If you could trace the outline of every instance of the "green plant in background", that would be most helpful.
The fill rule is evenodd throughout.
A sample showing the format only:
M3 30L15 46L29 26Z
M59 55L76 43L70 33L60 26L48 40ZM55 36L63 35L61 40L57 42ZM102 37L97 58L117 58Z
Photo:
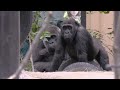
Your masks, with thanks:
M89 31L93 38L94 37L98 39L101 39L103 37L101 33L99 31L88 29L88 33Z
M98 12L106 14L109 14L110 11L98 11ZM86 11L87 14L91 13L89 14L91 14L95 11Z
M31 61L29 60L24 69L24 70L28 71L32 71L32 68Z
M34 33L38 31L40 27L39 24L41 21L40 11L35 11L34 14L34 20L32 24L32 32L34 32Z
M40 28L40 24L41 20L40 11L34 11L33 21L32 26L32 30L31 30L29 35L30 45L31 43L34 39ZM32 71L32 64L30 60L29 61L27 64L24 69L28 71Z
M32 25L32 29L30 33L30 38L32 42L38 32L40 28L40 25L39 24L41 21L40 11L34 11L34 18L33 16L34 19Z
M101 13L107 14L111 11L98 11Z
M51 35L51 33L47 31L44 31L41 36L40 39L44 39L46 37L50 37Z
M65 11L63 17L63 18L68 19L69 18L68 15L67 11Z
M42 21L40 14L40 11L34 11L34 19L32 25L32 30L30 32L29 37L31 41L32 42L40 29L40 24ZM48 31L44 31L41 35L40 39L44 39L46 37L50 37L50 33ZM32 65L30 59L27 65L26 65L24 69L28 71L32 71ZM30 42L30 44L31 44L31 43Z
M114 31L112 31L106 34L110 35L113 40L114 36Z
M40 11L35 11L34 14L34 20L32 25L32 29L30 33L30 37L32 41L33 41L33 40L37 34L40 28L40 22L42 22L41 16L40 15ZM44 31L41 35L40 39L42 39L46 37L50 37L50 33L48 31Z

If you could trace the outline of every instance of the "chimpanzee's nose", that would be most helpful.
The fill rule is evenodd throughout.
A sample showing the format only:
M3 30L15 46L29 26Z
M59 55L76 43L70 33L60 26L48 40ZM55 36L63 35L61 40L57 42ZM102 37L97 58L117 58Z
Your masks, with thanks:
M69 34L69 31L66 31L65 34Z
M50 44L53 44L55 42L50 42Z

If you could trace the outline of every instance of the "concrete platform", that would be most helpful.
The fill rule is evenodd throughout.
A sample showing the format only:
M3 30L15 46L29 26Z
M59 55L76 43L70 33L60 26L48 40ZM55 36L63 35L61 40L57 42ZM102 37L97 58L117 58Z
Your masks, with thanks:
M31 72L25 71L21 73L20 78L21 79L114 79L114 72Z

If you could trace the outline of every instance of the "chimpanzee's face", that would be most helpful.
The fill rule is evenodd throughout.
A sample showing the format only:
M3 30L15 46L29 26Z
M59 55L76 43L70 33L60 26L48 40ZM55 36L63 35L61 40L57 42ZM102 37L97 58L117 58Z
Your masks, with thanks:
M64 24L62 27L61 32L62 30L63 37L65 40L72 39L72 35L73 27L71 24Z
M68 18L70 19L67 19L63 21L59 22L59 24L58 24L61 30L62 37L65 41L66 42L72 42L75 36L80 25L77 21L72 18Z
M57 42L57 36L55 35L51 35L51 37L47 38L48 40L48 47L51 49L55 49Z

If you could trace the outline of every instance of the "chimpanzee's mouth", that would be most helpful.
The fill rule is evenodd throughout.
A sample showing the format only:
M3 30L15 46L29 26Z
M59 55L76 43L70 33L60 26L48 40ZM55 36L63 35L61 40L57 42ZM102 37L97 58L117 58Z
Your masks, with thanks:
M71 39L69 38L65 38L65 42L70 43L71 41Z
M70 39L70 36L66 35L65 34L64 39Z

